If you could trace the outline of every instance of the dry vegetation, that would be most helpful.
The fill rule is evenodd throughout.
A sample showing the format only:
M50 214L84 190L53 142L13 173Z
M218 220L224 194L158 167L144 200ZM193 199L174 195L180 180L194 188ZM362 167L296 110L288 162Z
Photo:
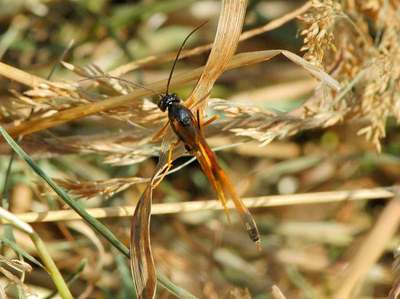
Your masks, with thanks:
M170 0L133 3L106 0L98 1L31 0L25 1L0 2L0 117L1 125L22 147L45 174L36 175L26 162L14 155L5 139L0 140L0 185L2 192L0 216L5 222L0 228L0 297L25 298L29 295L47 298L60 295L70 299L64 279L74 298L136 298L127 256L130 236L130 218L139 199L152 195L151 245L159 277L156 298L174 298L171 292L180 292L182 298L193 298L186 291L199 298L336 298L395 298L400 292L397 227L400 219L400 205L397 186L400 174L400 136L398 132L400 117L400 2L396 0L372 0L248 1L242 29L239 1L184 1ZM170 88L188 103L201 108L205 118L218 115L218 119L205 128L207 139L253 213L261 233L263 251L257 252L234 213L229 225L204 175L181 145L175 149L173 166L157 188L151 189L165 161L168 145L176 139L169 131L161 131L168 118L157 107L158 95L164 92L170 67L180 43L192 29L207 20L207 24L196 33L181 57ZM73 203L61 198L41 178L50 176L74 198ZM90 222L86 212L101 220L120 241L114 244L106 229ZM170 280L176 286L165 286Z

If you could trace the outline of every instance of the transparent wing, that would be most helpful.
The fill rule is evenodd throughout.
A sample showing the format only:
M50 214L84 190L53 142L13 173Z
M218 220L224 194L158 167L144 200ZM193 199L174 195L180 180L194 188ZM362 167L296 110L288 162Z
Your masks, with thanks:
M251 240L256 243L257 248L260 248L260 236L254 219L250 212L238 195L234 187L229 178L224 171L219 165L215 155L208 145L204 137L200 135L198 139L199 145L199 151L196 155L203 171L206 175L213 187L219 199L224 207L225 211L227 211L226 204L226 194L232 200L245 226Z

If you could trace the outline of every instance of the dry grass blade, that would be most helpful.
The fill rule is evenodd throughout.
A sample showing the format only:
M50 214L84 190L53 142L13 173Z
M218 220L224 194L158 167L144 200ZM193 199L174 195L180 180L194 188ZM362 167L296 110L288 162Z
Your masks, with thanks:
M349 265L341 276L337 290L331 298L340 299L354 298L357 287L363 280L371 266L376 262L395 233L399 226L400 222L400 201L397 196L387 204L369 235L350 262Z
M27 274L32 271L32 267L27 263L22 260L7 257L0 255L0 273L9 281L4 285L5 289L13 284L19 285L18 286L26 291L27 287L24 284L24 280ZM4 293L3 297L0 291L0 298L4 298L8 298ZM4 286L0 286L1 289Z
M255 36L278 28L288 22L296 18L305 13L312 6L311 2L308 1L300 7L289 13L264 25L264 26L246 31L242 33L239 40L242 41L251 38Z
M272 287L272 295L274 299L286 299L285 295L282 292L279 288L278 286L274 285Z
M13 136L30 134L38 131L56 126L64 123L82 118L91 115L109 110L118 107L132 105L132 102L142 97L154 94L147 89L140 89L126 95L119 96L108 98L104 100L92 103L85 104L75 107L63 110L50 116L37 117L17 125L10 125L6 126L8 132ZM275 56L267 52L261 51L262 52L245 53L238 55L232 61L229 66L230 68L234 68L251 64L267 60ZM171 82L171 89L172 89L179 85L182 86L199 78L203 70L203 66L192 71L174 76ZM166 79L144 86L148 88L160 93L164 91L167 81Z
M216 34L209 58L200 78L195 88L190 96L186 101L186 105L190 106L200 99L205 98L210 92L215 82L227 67L236 50L242 30L247 2L246 0L226 0L222 2L221 14L219 20Z
M132 219L130 253L131 272L134 279L134 283L137 295L140 298L154 298L156 290L156 274L153 256L152 253L150 239L150 222L152 198L152 186L149 184L139 200Z
M339 191L321 192L287 195L275 195L243 198L243 201L247 207L252 208L273 207L286 206L302 204L316 204L355 201L375 199L385 199L393 197L394 194L390 188L374 188L372 189L360 189L345 191ZM185 213L212 210L221 210L223 208L218 200L206 200L202 201L194 201L175 203L163 203L153 204L151 211L152 215L160 215L180 213ZM45 222L75 220L82 218L71 210L60 210L58 211L36 212L30 212L22 214L18 214L18 218L27 223L36 222ZM135 206L121 206L117 207L95 208L87 209L87 211L91 216L97 218L130 217L134 211ZM232 202L227 202L227 209L235 208Z
M58 112L50 116L37 117L17 125L7 125L6 128L11 136L26 135L56 126L67 122L72 121L91 115L119 107L132 105L132 102L142 97L153 94L149 90L139 89L129 94L110 98L100 101L81 105ZM310 65L302 58L292 53L282 50L265 50L238 54L234 56L225 69L233 69L268 60L280 54L284 55L307 70L313 75L332 88L336 89L339 88L339 83L333 78L321 69ZM204 70L202 67L195 70L175 76L171 82L171 89L178 85L186 84L197 79ZM165 88L167 79L157 82L144 86L157 92L162 92ZM154 125L154 119L150 122ZM191 99L195 99L192 94Z
M0 75L30 87L34 88L40 85L41 84L47 84L50 82L42 78L32 75L17 68L11 66L2 62L0 62Z
M337 80L334 79L324 71L321 68L317 67L299 56L291 52L284 50L280 50L282 54L292 61L293 62L299 65L305 69L311 74L321 81L328 85L330 87L337 91L338 91L342 88L341 87Z
M55 180L58 184L68 190L75 195L82 198L90 198L95 197L100 195L106 198L110 197L136 184L145 183L149 182L150 178L132 177L130 178L118 178L98 181L92 182L94 181L87 182L83 181L63 180Z
M155 298L157 278L151 246L150 235L150 226L152 203L152 193L155 186L155 182L158 176L163 174L167 167L167 148L164 146L161 151L159 161L153 176L142 195L136 206L131 225L130 256L130 267L136 291L138 298L149 299Z
M388 296L388 299L397 299L400 295L400 251L398 246L395 251L394 256L395 259L393 263L393 271L395 276L393 284Z
M297 9L291 12L260 27L256 28L243 32L240 36L239 41L244 41L253 37L261 34L278 28L288 22L294 19L300 15L306 12L311 6L311 2L307 2ZM131 62L127 64L118 67L111 71L110 70L110 75L116 76L120 76L127 73L145 66L155 63L163 63L175 60L176 55L175 51L170 53L164 54L157 56L151 56ZM202 54L212 49L213 44L211 42L210 44L204 45L191 49L183 50L181 54L179 60L184 58Z

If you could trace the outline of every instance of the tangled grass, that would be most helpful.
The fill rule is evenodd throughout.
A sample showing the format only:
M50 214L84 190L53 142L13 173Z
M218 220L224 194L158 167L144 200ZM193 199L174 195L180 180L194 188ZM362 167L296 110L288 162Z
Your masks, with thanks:
M171 83L171 89L184 93L187 105L196 105L204 115L220 117L204 130L211 145L230 149L222 156L231 169L240 192L261 198L270 193L288 193L366 188L385 187L389 195L365 196L361 199L393 197L379 216L370 211L371 207L350 201L343 204L327 204L320 212L317 204L301 213L296 207L274 211L261 209L255 214L265 240L263 252L256 256L240 235L240 227L227 227L207 208L192 214L157 219L152 234L155 263L170 279L197 296L209 298L253 298L267 293L276 298L354 298L361 294L363 298L396 297L399 290L398 275L388 270L392 261L382 260L374 266L397 231L399 211L396 186L399 173L397 124L400 119L399 88L400 66L398 1L373 0L357 1L310 0L298 8L290 1L278 1L285 9L281 16L266 22L271 7L264 8L263 3L248 5L244 31L240 25L232 29L232 18L240 19L244 11L233 9L235 1L224 1L220 8L210 2L181 4L170 0L163 5L157 1L130 6L104 1L104 6L39 1L36 7L18 7L1 22L8 28L0 40L0 75L10 80L2 84L1 124L39 164L41 168L74 196L87 200L87 208L94 205L106 210L116 205L129 206L138 199L154 173L153 157L158 157L163 145L159 134L168 117L157 108L157 99L165 90L168 67L187 28L202 22L201 11L219 13L219 24L215 38L206 32L215 32L216 23L210 20L205 29L197 33L196 47L183 51L178 69ZM62 273L74 274L76 263L61 261L66 258L76 261L88 258L86 270L78 271L75 296L88 297L114 293L122 285L121 298L134 295L132 280L116 281L114 273L127 274L128 265L104 245L86 224L58 221L50 227L40 223L38 234L45 234L51 243L66 240L66 251L50 250ZM14 161L12 176L4 176L3 208L10 199L12 209L19 205L16 201L27 202L27 206L12 211L25 219L24 212L40 210L50 211L64 209L66 204L55 199L55 192L36 179L35 183L27 182L33 176L20 161ZM15 240L4 237L1 272L7 283L0 285L0 296L13 293L39 293L25 279L41 271L36 265L32 271L26 259L34 249L22 245L23 237L14 229ZM156 201L202 200L205 195L200 193L208 188L195 167L174 166L154 196ZM281 111L278 101L266 103L265 86L287 84L279 89L285 109ZM294 91L291 86L300 79L312 82L312 88L300 94L295 104L287 100ZM60 9L64 6L79 20L67 21L53 37L50 28L58 17L65 18ZM310 229L316 236L321 231L326 233L324 241L312 236L304 237L292 225L300 220L310 222ZM129 235L125 219L109 225L120 239L126 241ZM231 100L244 89L252 91L262 99L260 103L250 95L245 101ZM286 161L280 161L277 154L267 154L276 146L279 152L294 147ZM60 58L41 40L50 45L70 44ZM295 32L286 33L294 23L303 45L294 47ZM23 36L28 37L33 51L21 51ZM358 232L366 232L376 222L365 242L359 242ZM80 21L89 29L80 36L70 33L81 27ZM187 155L181 145L174 154L174 160ZM1 140L0 153L7 155L10 147ZM18 188L30 191L19 200L16 196ZM42 75L52 69L50 65L57 65L54 77ZM174 142L174 135L165 133L164 143ZM175 22L174 18L181 10L188 14ZM375 285L374 290L360 284L364 280ZM92 15L99 16L107 21L98 23ZM209 57L204 67L194 67L203 63L209 51ZM0 164L6 173L7 157ZM268 201L258 200L259 206L268 206ZM112 8L110 16L103 13L106 7ZM372 276L372 270L381 272L378 278ZM345 271L340 269L342 262L349 266ZM188 86L196 86L190 94L187 90ZM279 220L279 229L271 229ZM101 257L100 267L94 255ZM314 278L322 272L323 280ZM76 38L75 44L66 38Z

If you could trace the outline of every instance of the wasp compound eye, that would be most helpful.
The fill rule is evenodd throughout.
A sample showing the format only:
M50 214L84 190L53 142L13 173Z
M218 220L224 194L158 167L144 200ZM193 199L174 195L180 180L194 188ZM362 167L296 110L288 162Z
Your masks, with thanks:
M171 103L178 103L181 101L175 93L173 94L168 94L163 96L158 103L158 106L164 113L168 107Z
M164 96L159 100L158 105L159 109L164 112L166 111L168 105L167 100L168 100L168 96L166 96L168 95Z

